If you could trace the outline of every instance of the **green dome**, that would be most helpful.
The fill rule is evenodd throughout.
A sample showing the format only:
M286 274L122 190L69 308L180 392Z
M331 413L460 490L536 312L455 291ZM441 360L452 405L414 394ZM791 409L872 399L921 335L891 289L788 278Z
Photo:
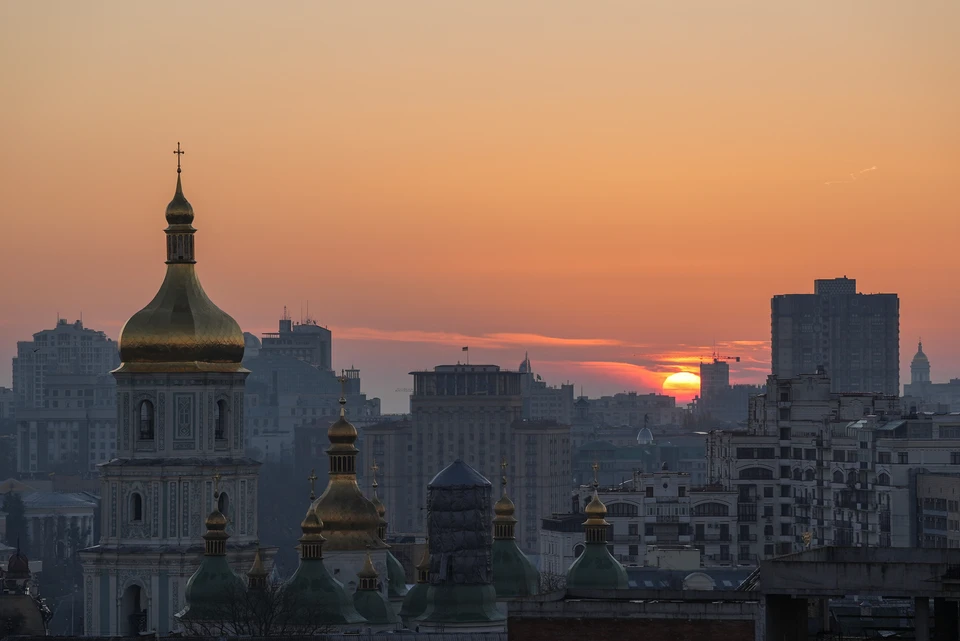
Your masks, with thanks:
M493 583L498 598L520 597L537 594L539 590L539 572L533 564L519 548L514 539L498 539L493 542L492 555Z
M574 562L568 570L566 584L567 588L580 589L624 589L628 587L627 574L624 568L610 553L605 543L586 543L584 551Z
M364 622L364 618L357 612L351 599L340 582L331 575L324 565L321 559L301 559L300 566L283 588L294 599L295 609L310 619L311 623L322 623L334 625L343 624L355 624Z
M504 621L505 617L498 609L496 603L496 592L492 584L452 584L448 585L432 585L428 587L425 612L416 621L452 624L470 624L495 623Z
M353 596L353 604L357 612L366 619L367 623L374 625L391 624L397 623L399 619L393 608L380 592L375 590L357 590Z
M418 583L409 589L404 599L399 615L405 624L409 626L410 621L419 617L424 613L427 605L427 593L430 585L424 583Z
M396 557L388 550L386 555L388 582L388 592L391 599L404 597L408 591L406 585L406 575L402 565Z
M188 579L185 590L186 606L181 616L195 619L214 616L223 616L223 607L245 591L245 582L229 565L225 556L209 556L204 556L198 570Z

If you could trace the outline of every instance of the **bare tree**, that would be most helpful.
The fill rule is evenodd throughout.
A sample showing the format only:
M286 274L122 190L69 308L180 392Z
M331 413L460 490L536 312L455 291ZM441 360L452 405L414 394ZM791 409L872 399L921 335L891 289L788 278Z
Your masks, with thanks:
M561 591L566 591L566 575L547 572L540 572L539 588L539 592L543 594Z
M335 631L335 626L318 620L322 613L307 605L302 598L286 589L281 582L272 581L259 588L248 589L240 584L215 605L205 604L197 608L192 608L177 618L185 636L222 637L313 636Z

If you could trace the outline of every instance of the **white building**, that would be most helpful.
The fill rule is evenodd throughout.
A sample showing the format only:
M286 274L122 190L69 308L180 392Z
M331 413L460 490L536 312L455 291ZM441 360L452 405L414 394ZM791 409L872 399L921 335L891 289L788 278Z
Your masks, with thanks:
M688 473L663 471L646 474L638 474L619 487L600 489L598 493L607 510L606 520L611 524L607 539L612 554L627 567L649 565L654 550L694 550L699 556L698 567L727 566L756 562L751 558L736 559L736 493L725 489L692 486ZM558 514L542 520L540 535L541 566L544 572L562 574L583 550L584 542L582 523L585 517L579 511L592 497L592 486L583 485L577 490L574 499L577 511L571 514Z
M85 634L99 636L134 636L147 632L165 636L173 630L173 615L183 607L186 582L198 566L203 552L202 525L213 507L215 485L220 485L219 510L228 518L231 541L229 559L239 571L251 567L257 547L258 462L244 457L243 406L246 371L241 364L245 342L237 322L209 301L195 273L193 209L183 196L178 174L176 194L166 210L167 268L165 279L153 301L127 321L120 336L121 366L113 372L117 383L117 458L101 465L101 537L99 543L81 553L84 570Z
M960 415L923 416L917 419L901 419L896 397L858 394L830 394L830 381L823 373L788 379L769 378L767 394L754 399L747 431L713 432L708 436L708 464L711 481L736 492L740 553L767 557L797 551L805 546L840 545L911 546L916 539L916 508L913 488L916 473L950 471L960 464Z

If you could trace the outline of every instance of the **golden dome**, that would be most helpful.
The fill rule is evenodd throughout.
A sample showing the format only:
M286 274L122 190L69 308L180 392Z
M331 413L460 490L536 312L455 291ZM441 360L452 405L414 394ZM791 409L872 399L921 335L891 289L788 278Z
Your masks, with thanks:
M515 505L505 492L504 492L500 499L495 503L494 510L496 517L513 517L515 512Z
M237 322L213 303L204 291L195 271L194 246L193 209L183 195L178 174L176 194L167 209L167 271L161 287L151 302L128 320L121 331L119 343L122 372L151 371L173 372L188 371L240 371L244 350L243 334Z
M595 488L594 494L591 500L584 509L584 513L588 516L585 525L607 525L605 518L607 511L606 507L600 499Z
M206 519L205 524L208 531L222 531L226 529L227 523L227 519L216 507L208 516Z
M174 197L168 205L166 211L166 219L169 225L189 225L193 223L194 215L192 205L187 201L182 192L180 175L178 170L177 186Z
M309 537L313 540L323 540L322 533L324 525L312 506L308 510L306 515L301 524L301 529L303 534L303 538Z
M379 575L373 565L371 555L367 552L363 566L357 576L361 579L377 579Z
M358 436L358 431L345 417L341 407L341 414L338 420L328 428L328 439L332 445L348 445L353 446Z
M321 496L314 501L312 508L325 523L326 550L352 550L383 549L387 547L378 534L381 523L381 517L375 504L365 497L356 482L356 459L358 451L354 444L357 436L357 429L345 419L345 397L340 397L340 418L327 430L331 446L327 451L330 465L328 485Z
M262 561L259 546L255 555L253 564L247 575L250 577L266 577L268 574Z

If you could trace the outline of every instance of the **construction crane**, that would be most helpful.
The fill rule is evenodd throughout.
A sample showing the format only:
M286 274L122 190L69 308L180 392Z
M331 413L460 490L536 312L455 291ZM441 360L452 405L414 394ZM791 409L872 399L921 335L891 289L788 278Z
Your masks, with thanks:
M719 352L715 352L710 356L700 356L701 363L708 358L712 358L715 363L721 360L740 362L741 357L737 356L720 356Z

